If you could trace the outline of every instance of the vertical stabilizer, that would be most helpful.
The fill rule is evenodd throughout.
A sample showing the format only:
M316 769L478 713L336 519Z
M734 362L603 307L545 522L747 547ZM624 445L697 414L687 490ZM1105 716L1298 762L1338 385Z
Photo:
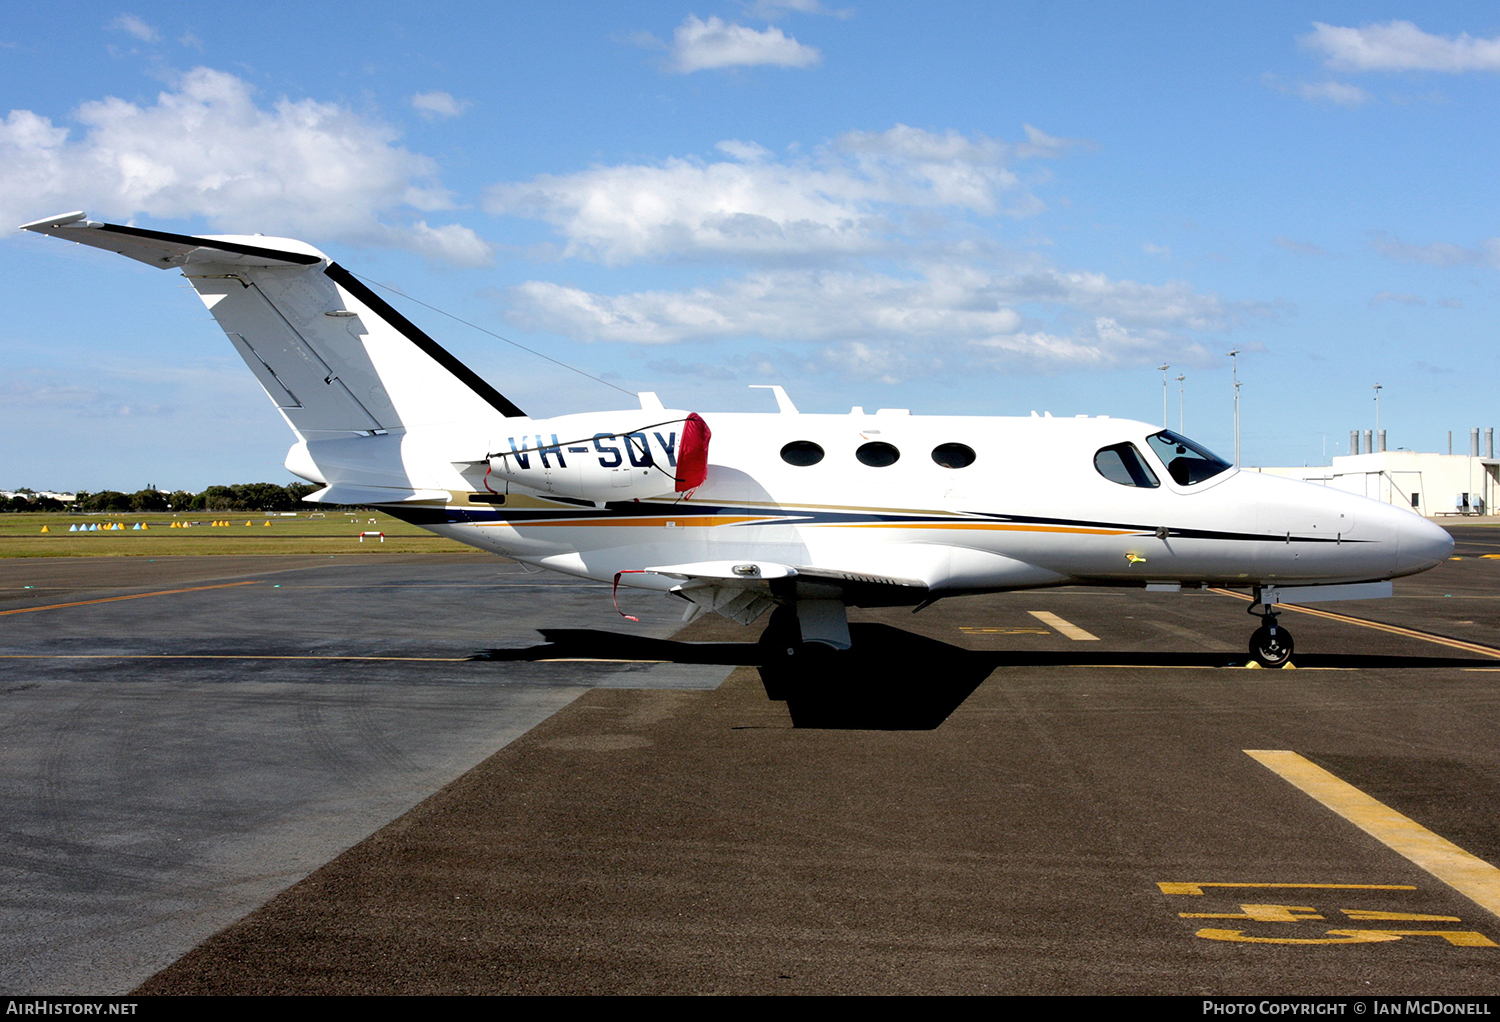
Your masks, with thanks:
M525 415L522 411L322 252L296 240L255 236L185 236L88 221L81 212L24 224L25 229L112 251L161 268L180 268L279 410L302 439L399 431L412 426L464 422Z

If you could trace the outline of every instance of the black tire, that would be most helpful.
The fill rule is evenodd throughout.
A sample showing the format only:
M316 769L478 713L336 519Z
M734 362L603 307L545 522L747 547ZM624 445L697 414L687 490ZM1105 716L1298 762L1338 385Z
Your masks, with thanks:
M772 611L767 626L758 641L761 652L759 671L768 698L777 701L786 699L789 691L795 688L802 659L799 655L802 649L800 627L793 607L779 606Z
M1266 668L1280 668L1290 662L1294 649L1294 641L1290 632L1283 627L1278 626L1274 632L1267 626L1263 626L1252 634L1249 644L1249 652L1252 658Z

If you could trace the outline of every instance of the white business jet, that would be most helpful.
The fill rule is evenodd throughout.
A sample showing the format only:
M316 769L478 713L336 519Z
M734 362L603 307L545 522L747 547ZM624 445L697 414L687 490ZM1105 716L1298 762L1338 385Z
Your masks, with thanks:
M747 624L773 610L763 645L786 666L814 645L849 648L846 606L924 606L944 597L1064 585L1132 587L1149 592L1223 586L1248 589L1260 620L1249 653L1267 667L1288 663L1293 639L1277 622L1278 603L1390 596L1392 578L1431 569L1453 550L1450 535L1411 511L1309 484L1240 471L1184 436L1148 424L1109 418L914 416L901 409L801 415L781 386L772 387L777 413L699 413L664 407L652 392L639 395L640 408L542 418L530 417L322 252L300 241L258 236L187 236L90 221L79 211L36 221L22 228L182 270L296 436L285 467L321 487L307 501L375 506L428 530L541 568L682 597L688 620L708 609Z

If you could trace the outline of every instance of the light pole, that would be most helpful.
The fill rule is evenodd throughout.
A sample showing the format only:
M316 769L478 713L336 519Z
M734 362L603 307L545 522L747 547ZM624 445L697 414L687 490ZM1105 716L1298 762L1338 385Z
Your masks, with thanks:
M1379 398L1380 392L1383 388L1381 384L1377 383L1373 385L1375 408L1375 441L1379 443L1380 427L1380 413Z
M1171 367L1167 364L1162 364L1157 369L1163 373L1163 429L1168 428L1168 384L1167 371Z
M1241 456L1240 403L1240 383L1237 376L1237 355L1241 352L1238 348L1225 354L1232 359L1233 389L1234 439L1235 463L1236 467L1240 466Z
M1176 379L1179 384L1179 434L1183 434L1185 429L1184 394L1184 388L1185 374L1180 374Z

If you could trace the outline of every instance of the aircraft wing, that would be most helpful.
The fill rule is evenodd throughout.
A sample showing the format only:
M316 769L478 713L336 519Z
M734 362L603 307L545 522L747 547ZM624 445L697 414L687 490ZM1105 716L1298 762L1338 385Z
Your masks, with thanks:
M836 600L858 606L907 605L921 601L929 587L918 580L754 560L750 561L712 561L648 567L637 571L677 581L668 591L692 601L697 607L717 612L744 624L752 623L781 599L814 600Z
M200 262L210 262L221 265L272 266L305 266L321 262L325 256L305 243L283 238L264 238L264 244L249 244L245 237L188 236L87 220L84 212L76 211L31 222L19 228L110 251L164 269Z

